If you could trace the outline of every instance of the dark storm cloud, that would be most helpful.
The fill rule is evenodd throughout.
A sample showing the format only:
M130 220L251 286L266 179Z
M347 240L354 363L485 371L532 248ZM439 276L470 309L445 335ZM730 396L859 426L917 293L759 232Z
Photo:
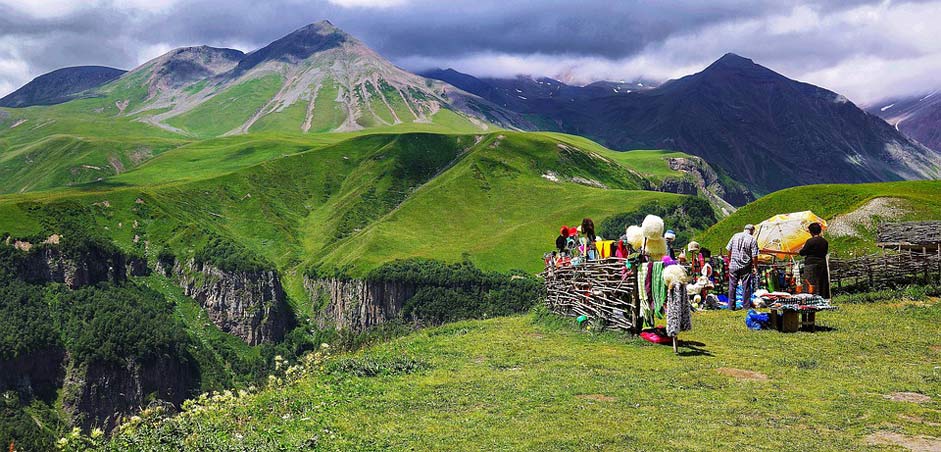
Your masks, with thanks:
M416 70L431 66L451 66L496 76L529 71L537 75L559 76L555 72L569 73L574 80L638 76L665 77L700 66L728 51L740 52L766 63L775 63L792 76L815 74L826 80L839 78L822 72L852 58L920 58L934 50L919 42L894 41L868 27L854 27L855 11L867 5L878 9L880 1L813 1L763 0L588 1L526 0L521 1L339 0L328 1L278 0L261 2L245 0L154 1L132 0L116 8L111 0L96 0L77 6L65 0L56 0L28 6L17 0L0 0L0 95L42 73L59 67L82 64L99 64L128 69L161 52L177 46L204 44L235 47L248 52L310 22L328 19L394 61Z

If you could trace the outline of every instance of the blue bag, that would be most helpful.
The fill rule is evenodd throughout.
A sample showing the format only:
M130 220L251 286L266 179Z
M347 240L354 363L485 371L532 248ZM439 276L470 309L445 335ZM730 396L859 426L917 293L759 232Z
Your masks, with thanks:
M752 309L747 312L745 322L747 327L752 330L760 330L768 327L770 321L769 314L765 313L759 313Z

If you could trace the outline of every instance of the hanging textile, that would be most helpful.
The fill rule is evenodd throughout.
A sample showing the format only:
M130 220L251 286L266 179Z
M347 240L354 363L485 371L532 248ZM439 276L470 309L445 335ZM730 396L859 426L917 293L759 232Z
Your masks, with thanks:
M641 263L636 266L637 270L638 295L640 299L642 307L648 299L647 292L645 289L645 285L648 273L648 269L646 263Z
M682 331L687 331L692 329L691 316L691 307L687 293L686 285L682 283L674 283L669 289L666 298L666 309L667 323L666 330L668 336L675 337Z
M612 240L608 240L606 241L596 241L595 245L601 259L605 259L611 257L611 246L615 242Z
M664 268L662 262L653 262L652 281L651 281L653 292L652 298L653 300L653 304L652 308L655 316L658 318L663 318L663 309L666 299L666 288L663 279L662 273Z
M690 274L695 275L700 274L701 271L704 264L702 255L697 252L692 252L695 253L690 255L688 259L690 263Z
M636 266L637 271L638 294L641 311L641 316L643 317L645 324L652 325L652 320L651 310L648 301L648 295L645 289L645 284L648 274L648 268L646 263L641 263Z

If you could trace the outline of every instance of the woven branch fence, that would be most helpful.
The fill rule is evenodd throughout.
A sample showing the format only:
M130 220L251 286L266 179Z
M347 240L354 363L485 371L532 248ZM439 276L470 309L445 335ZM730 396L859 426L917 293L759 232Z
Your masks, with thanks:
M941 281L941 246L937 249L925 248L918 250L895 250L888 252L846 259L830 259L830 273L831 285L834 291L847 291L888 287L921 282L927 284Z
M560 267L549 264L541 275L544 279L547 293L546 304L551 311L560 315L576 317L584 315L593 320L602 321L607 328L619 329L638 335L641 329L640 305L636 272L625 272L625 259L610 258L602 260L584 262L576 266L568 265ZM941 247L935 251L923 250L900 250L846 259L830 259L831 290L839 292L890 287L919 282L929 283L941 281Z
M593 320L602 321L606 328L613 328L639 334L641 326L636 274L632 272L625 272L625 259L610 258L601 260L584 262L576 266L570 265L559 267L549 264L541 275L544 279L547 291L547 306L552 312L567 316L579 316L584 315Z

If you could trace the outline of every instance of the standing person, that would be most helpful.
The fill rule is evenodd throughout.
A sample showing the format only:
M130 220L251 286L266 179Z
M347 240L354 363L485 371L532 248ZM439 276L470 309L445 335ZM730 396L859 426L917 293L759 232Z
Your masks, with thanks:
M756 262L758 254L758 248L757 241L753 235L755 230L754 224L747 224L743 231L732 236L726 248L729 254L729 286L728 291L729 303L728 307L731 311L736 309L736 289L739 282L743 283L743 308L747 309L750 305L752 286L752 277L756 270Z
M556 240L556 247L560 255L564 256L564 255L568 254L568 248L569 228L566 226L562 226L560 230L560 234Z
M587 238L589 243L594 244L596 239L595 228L593 222L590 218L583 218L581 225L581 233Z
M676 260L676 257L674 248L674 244L676 239L676 235L673 230L667 230L664 234L664 239L667 245L667 255L669 255L672 260Z
M596 260L598 256L595 243L597 237L595 233L593 221L589 218L583 218L580 229L582 236L580 240L582 250L587 260Z
M804 262L804 271L806 278L813 287L815 293L826 299L830 298L829 278L826 258L828 253L828 241L821 236L822 228L819 223L813 223L809 225L808 229L812 237L806 241L799 254L805 257Z

